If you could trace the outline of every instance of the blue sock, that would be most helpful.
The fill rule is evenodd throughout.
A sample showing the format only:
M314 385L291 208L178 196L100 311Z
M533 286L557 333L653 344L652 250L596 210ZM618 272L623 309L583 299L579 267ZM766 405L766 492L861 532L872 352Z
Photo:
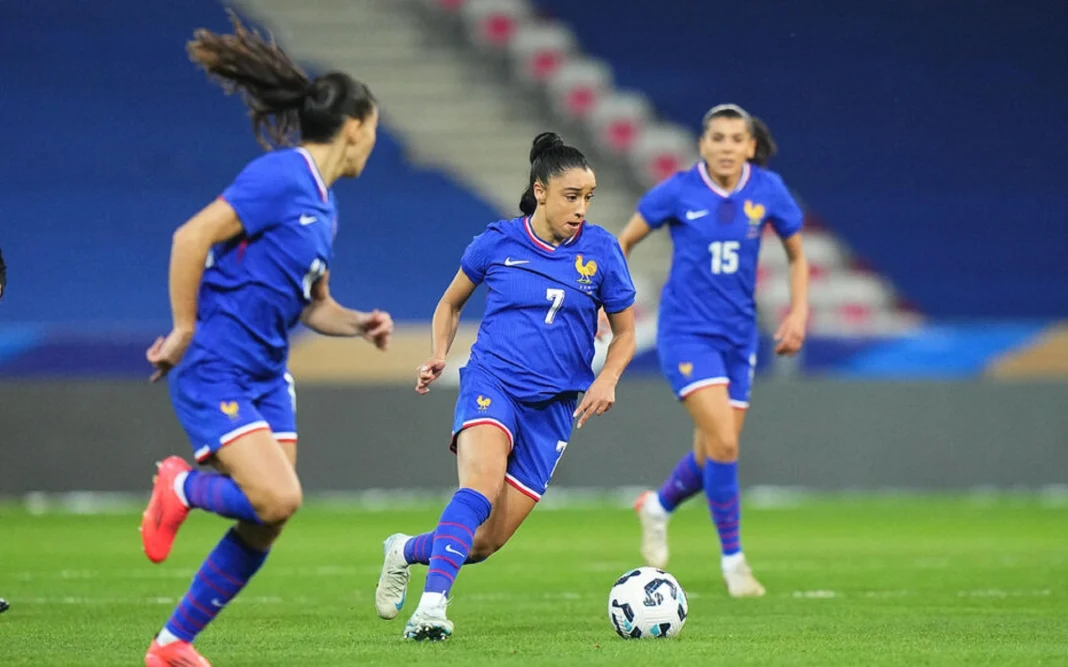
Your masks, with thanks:
M165 629L182 641L192 642L198 634L243 588L265 561L268 552L254 549L245 544L232 528L208 556L196 574L189 589L165 625Z
M702 468L698 464L692 450L679 461L676 467L664 482L658 493L658 499L662 507L668 512L673 512L679 504L701 491L704 485Z
M261 523L251 503L241 489L230 477L214 473L195 471L189 471L183 485L184 493L189 506L209 511L224 517L256 523Z
M434 534L432 550L424 591L428 593L441 593L447 597L463 564L466 560L473 544L475 530L489 517L492 506L489 500L479 492L466 488L460 488L454 495L442 514Z
M737 472L737 462L724 463L707 459L704 468L704 487L711 515L718 532L724 557L741 552L740 533L740 513L739 486Z
M431 558L431 552L434 540L434 532L429 532L412 537L405 543L404 552L404 556L408 564L419 564L428 565ZM484 561L484 558L472 558L470 553L464 563L466 565L476 564Z
M418 535L411 538L405 543L404 552L405 559L409 564L413 564L417 563L426 565L430 563L431 554L434 538L434 532L429 532Z

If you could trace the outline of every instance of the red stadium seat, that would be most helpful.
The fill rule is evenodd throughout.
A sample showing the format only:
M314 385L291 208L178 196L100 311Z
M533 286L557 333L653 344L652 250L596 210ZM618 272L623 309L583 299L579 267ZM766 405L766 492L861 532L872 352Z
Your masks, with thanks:
M826 278L830 272L830 270L825 264L809 261L809 276L811 281L820 280Z
M523 80L530 82L544 82L553 76L568 58L575 45L575 39L572 32L560 24L548 23L529 23L520 26L509 46L514 71Z
M480 46L496 50L503 49L510 43L521 25L530 20L530 6L522 0L467 0L462 3L461 13L469 34L473 41Z
M595 88L586 86L578 86L568 92L566 100L567 108L573 116L580 117L587 117L597 102L601 91Z
M595 140L600 148L614 155L623 155L628 153L636 144L643 131L649 122L650 113L650 103L644 95L637 93L614 91L602 95L589 115L588 122Z
M667 154L663 154L655 157L649 168L652 178L659 182L668 178L683 169L684 164L677 155Z
M695 162L697 155L694 138L684 127L658 123L647 126L633 147L630 156L632 165L644 185L649 187L669 177L678 171L690 167Z
M619 118L610 121L606 128L605 136L611 149L617 153L627 152L634 143L639 131L639 124L633 118Z
M571 57L561 64L547 80L548 90L552 106L557 113L570 120L580 120L589 117L604 92L612 87L612 76L610 68L604 62L592 59Z
M868 304L856 302L843 303L837 310L843 322L849 325L863 325L871 322L873 318L873 308Z
M482 20L482 35L485 40L496 46L501 46L506 44L510 41L516 30L516 23L514 17L502 14L493 14Z

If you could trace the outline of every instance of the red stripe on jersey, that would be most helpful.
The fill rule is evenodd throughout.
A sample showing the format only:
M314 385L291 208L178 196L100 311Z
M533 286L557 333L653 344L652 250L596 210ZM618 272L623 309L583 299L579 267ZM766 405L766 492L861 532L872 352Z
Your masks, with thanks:
M524 219L524 225L529 237L534 244L547 251L551 252L555 251L555 247L543 241L535 235L530 224L530 220L529 216Z

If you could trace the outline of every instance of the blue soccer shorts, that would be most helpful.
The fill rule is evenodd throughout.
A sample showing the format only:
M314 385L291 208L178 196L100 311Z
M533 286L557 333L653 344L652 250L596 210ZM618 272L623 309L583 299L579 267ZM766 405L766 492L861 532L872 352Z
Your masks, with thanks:
M677 398L683 400L701 388L717 385L727 385L730 404L736 408L748 408L756 362L756 345L741 348L720 339L711 337L692 336L663 338L658 341L658 354L662 372L669 382Z
M541 499L565 450L572 431L574 411L577 407L577 393L570 393L542 402L522 402L515 399L492 376L477 368L469 366L460 370L460 391L456 406L452 434L452 449L455 453L458 434L465 429L480 425L492 425L502 430L507 436L511 447L506 472L506 482L525 495L537 501Z
M271 431L278 442L293 442L297 441L295 390L292 376L288 372L268 380L253 381L236 369L209 363L194 363L172 372L169 384L172 401L177 417L189 437L197 462L204 462L222 448L249 433L262 430Z

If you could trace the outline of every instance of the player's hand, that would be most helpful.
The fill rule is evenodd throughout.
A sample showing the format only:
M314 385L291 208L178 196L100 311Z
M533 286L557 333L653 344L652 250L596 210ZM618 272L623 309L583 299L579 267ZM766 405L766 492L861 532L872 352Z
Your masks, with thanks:
M779 355L792 356L798 353L802 348L806 334L807 312L800 310L791 310L782 323L775 335L775 353Z
M431 358L418 368L418 375L416 391L421 394L425 394L429 392L429 386L440 377L446 366L446 361L442 358Z
M394 324L389 313L375 309L366 315L360 326L364 338L375 345L380 350L387 350L394 328Z
M578 417L577 428L581 428L591 416L603 414L612 408L616 399L615 395L616 381L600 375L587 390L572 417Z
M602 308L598 312L598 327L595 336L596 340L601 341L608 337L612 332L610 321L606 313Z
M170 370L180 362L192 339L193 331L174 329L165 337L158 337L146 352L146 359L157 369L150 377L150 382L157 382L168 374Z

